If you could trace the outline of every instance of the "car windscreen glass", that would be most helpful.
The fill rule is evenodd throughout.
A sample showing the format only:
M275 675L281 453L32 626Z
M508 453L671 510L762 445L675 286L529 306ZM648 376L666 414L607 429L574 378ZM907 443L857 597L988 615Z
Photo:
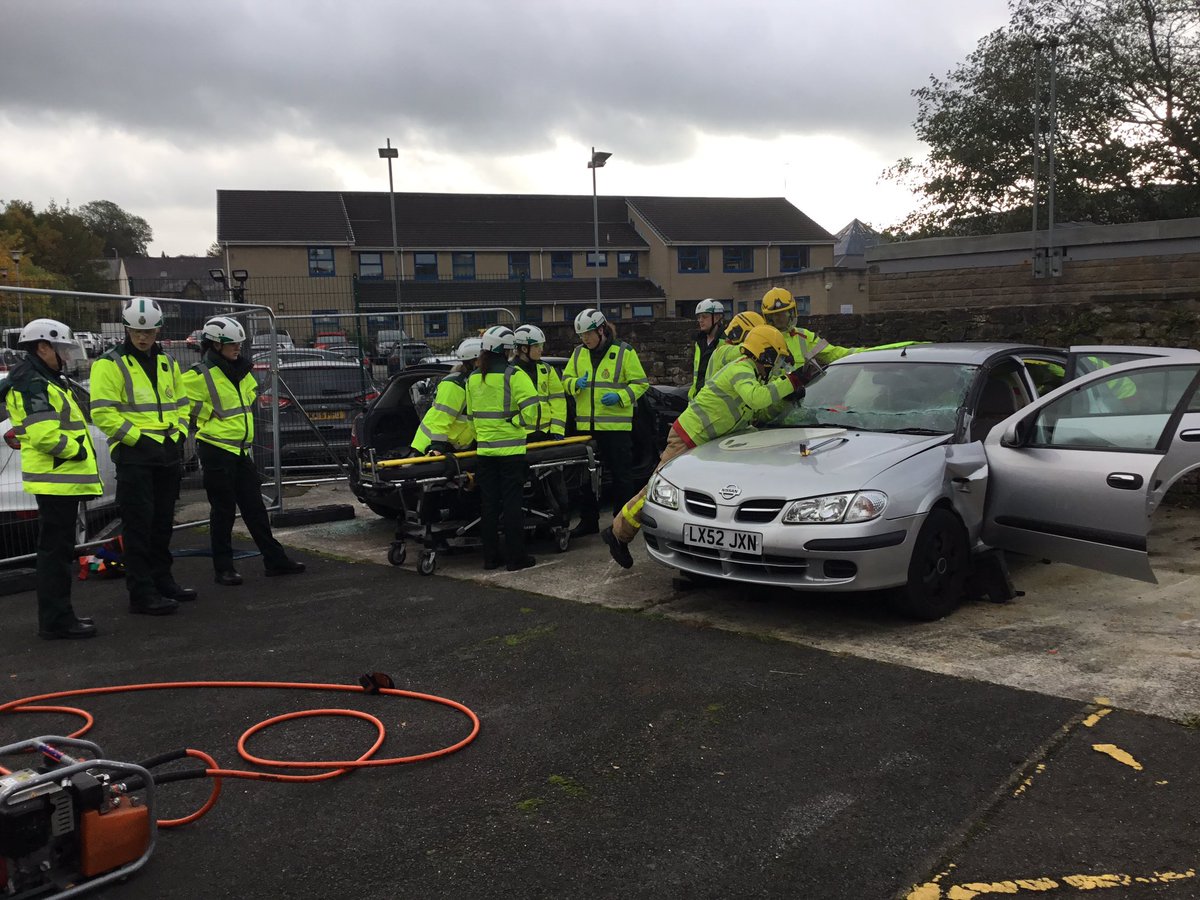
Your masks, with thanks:
M350 398L360 396L372 389L373 385L370 377L362 367L312 366L291 368L282 368L279 372L280 378L297 398L324 399Z
M829 426L871 431L950 433L955 429L958 414L978 367L956 364L909 362L883 362L860 365L845 363L833 366L808 386L801 404L785 403L785 407L770 423L770 427Z

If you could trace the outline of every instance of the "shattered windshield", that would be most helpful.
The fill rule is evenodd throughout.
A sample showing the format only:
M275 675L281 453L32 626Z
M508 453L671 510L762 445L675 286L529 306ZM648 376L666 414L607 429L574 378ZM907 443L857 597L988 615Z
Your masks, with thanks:
M943 434L954 431L959 410L978 369L974 366L941 363L893 362L856 364L848 362L830 367L823 375L808 386L801 404L788 404L765 427L828 426L873 431Z

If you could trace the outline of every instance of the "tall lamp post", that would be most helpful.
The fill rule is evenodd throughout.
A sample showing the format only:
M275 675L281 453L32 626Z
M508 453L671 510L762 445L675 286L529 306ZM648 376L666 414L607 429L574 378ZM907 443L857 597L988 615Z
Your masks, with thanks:
M379 157L387 159L392 236L392 246L395 288L395 300L397 312L397 327L403 329L403 322L401 316L400 270L393 177L392 160L398 157L398 149L391 146L389 137L386 142L386 147L377 149Z
M23 250L11 250L10 256L14 263L15 267L15 275L16 285L18 289L21 287L20 278L20 261L23 254ZM22 326L25 324L23 309L23 293L18 292L19 314L19 320Z
M598 229L598 207L596 183L596 169L603 167L612 154L608 152L597 151L592 146L592 152L588 167L592 170L593 192L594 238L595 257L593 261L596 268L596 299L597 309L600 308L601 300L599 248Z

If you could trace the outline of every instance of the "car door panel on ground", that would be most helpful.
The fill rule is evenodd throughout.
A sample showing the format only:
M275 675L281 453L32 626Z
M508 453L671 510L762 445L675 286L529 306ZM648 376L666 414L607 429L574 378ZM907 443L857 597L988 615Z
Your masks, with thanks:
M1192 351L1112 365L1106 362L1069 369L1086 373L1003 422L986 440L989 476L987 510L983 525L983 538L990 546L1155 583L1147 552L1150 516L1172 483L1200 465L1200 403L1196 396L1200 375L1200 354ZM1103 360L1102 348L1086 348L1092 356Z

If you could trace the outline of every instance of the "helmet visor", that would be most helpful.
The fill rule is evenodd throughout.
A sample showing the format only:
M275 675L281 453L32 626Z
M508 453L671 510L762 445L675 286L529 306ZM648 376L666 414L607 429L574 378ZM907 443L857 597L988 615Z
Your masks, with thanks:
M83 349L77 342L53 341L52 346L60 358L65 362L79 362L85 358L85 354Z

